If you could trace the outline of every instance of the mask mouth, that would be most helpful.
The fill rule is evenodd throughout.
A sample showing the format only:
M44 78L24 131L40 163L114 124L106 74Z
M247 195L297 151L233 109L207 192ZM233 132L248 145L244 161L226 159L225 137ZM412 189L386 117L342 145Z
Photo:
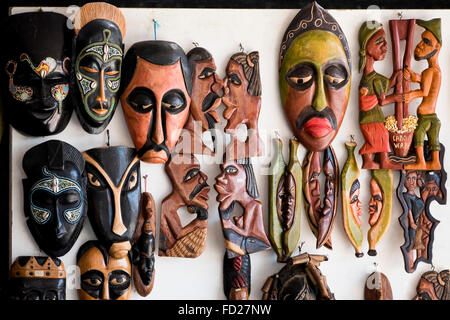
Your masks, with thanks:
M194 187L194 189L189 196L189 199L192 200L203 190L205 190L206 194L206 198L209 190L209 186L206 182L202 182L204 183L199 184ZM209 199L205 199L203 200L207 200Z
M326 107L320 111L316 110L312 105L305 107L299 115L296 120L296 128L300 130L305 130L309 134L315 137L322 137L332 131L337 129L337 122L336 117L333 111L328 107Z
M107 108L103 108L103 106L99 108L92 108L91 110L95 113L101 116L102 116L108 113L109 110L107 106Z
M220 98L216 93L212 92L211 92L207 94L202 103L202 111L205 112L209 110L214 104L216 100Z

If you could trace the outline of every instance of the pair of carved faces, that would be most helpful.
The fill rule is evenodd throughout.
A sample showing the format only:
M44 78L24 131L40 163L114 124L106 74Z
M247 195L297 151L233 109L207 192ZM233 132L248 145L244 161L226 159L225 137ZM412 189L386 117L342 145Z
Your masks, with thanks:
M165 163L178 140L189 114L189 107L191 102L192 72L186 56L182 48L173 42L161 41L142 41L134 44L128 51L124 59L123 66L124 74L122 84L123 91L120 98L129 131L141 160L150 163Z
M45 253L52 257L62 256L69 251L78 237L83 225L87 209L86 190L85 162L80 152L72 146L59 140L50 140L32 148L25 153L22 164L27 178L23 180L24 202L24 210L28 226L36 242Z
M62 261L57 258L52 258L40 256L19 256L14 262L10 269L9 292L10 298L14 300L65 300L66 276L64 265Z
M125 256L131 248L131 241L136 229L139 214L140 184L140 163L133 148L123 147L105 147L91 149L83 153L86 161L86 169L88 181L87 185L88 213L91 224L98 239L109 248L111 257L119 258Z
M81 283L78 292L80 300L128 300L131 290L131 261L128 255L118 258L113 257L109 255L107 249L97 241L89 241L81 246L77 254L77 264L80 269Z
M4 50L2 97L4 98L5 114L8 122L16 129L25 134L35 136L45 136L59 133L68 125L73 109L73 105L69 90L72 48L73 31L67 28L68 20L64 15L50 12L34 12L14 15L7 18L5 33L7 45Z
M314 1L302 9L293 20L284 34L280 54L279 77L280 93L284 111L292 130L301 143L310 151L322 151L328 147L336 135L342 122L347 106L350 92L351 68L349 48L345 36L334 18Z

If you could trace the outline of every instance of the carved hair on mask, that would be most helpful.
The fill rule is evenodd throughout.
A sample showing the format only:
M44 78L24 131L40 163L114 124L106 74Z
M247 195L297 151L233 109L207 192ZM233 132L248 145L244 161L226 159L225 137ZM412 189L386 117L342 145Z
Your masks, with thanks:
M5 41L8 45L3 49L2 72L2 95L6 121L23 134L34 136L46 136L56 134L64 130L70 119L73 109L73 103L71 97L71 89L69 91L71 63L73 31L68 28L68 20L66 16L51 12L31 12L12 15L7 18L4 30Z
M321 262L328 260L326 256L320 255L311 255L307 253L302 254L288 259L285 266L276 274L267 279L262 289L263 293L262 300L335 300L334 295L330 290L327 284L326 279L318 268Z
M200 169L200 165L197 159L192 155L181 155L179 154L172 157L165 165L165 169L172 183L173 191L162 201L161 210L160 242L159 255L164 256L195 258L199 256L204 250L206 246L207 231L208 207L207 202L209 198L208 193L210 188L207 182L207 177ZM192 221L183 227L177 210L182 207L187 207L187 211L197 216Z
M77 103L75 109L82 128L89 133L97 134L103 131L112 119L119 100L119 89L121 78L121 69L124 46L123 41L126 31L126 21L120 10L115 6L102 2L84 4L75 18L75 52L73 77L74 91Z
M273 248L277 254L279 262L286 261L291 255L297 247L300 236L300 228L302 200L303 196L302 191L302 168L297 156L299 142L295 139L290 139L290 157L288 166L284 161L282 153L282 139L274 139L276 149L274 151L276 155L272 173L269 177L269 184L270 206L269 222L270 240Z
M41 256L18 256L10 268L9 291L9 297L13 300L65 300L66 278L66 274L63 262L60 259Z
M131 260L128 254L118 258L111 257L108 253L108 249L102 245L99 241L88 241L81 246L77 254L77 265L80 270L81 284L78 290L78 295L80 300L128 300L131 292Z
M393 296L391 286L389 280L386 275L380 272L374 272L369 275L366 281L364 291L364 300L393 300Z
M182 139L186 133L181 134L180 141L177 146L182 144L183 148L189 147L189 153L196 154L206 154L211 155L215 150L215 139L214 132L215 126L220 120L216 110L221 105L221 97L220 92L223 87L223 81L216 75L216 67L214 59L209 51L201 47L195 47L189 51L186 55L192 69L192 89L190 109L190 113L184 128L189 135L190 146L186 146ZM212 147L203 143L202 136L203 132L211 130L212 140Z
M341 173L342 206L343 210L343 223L346 234L355 251L355 256L359 258L364 256L362 251L363 233L361 228L362 224L361 220L362 204L359 197L360 193L360 183L358 179L360 171L356 160L354 152L357 145L354 141L346 142L345 145L347 152L347 159L345 164Z
M256 51L248 54L242 52L236 53L231 56L226 69L226 77L224 81L224 94L222 101L226 107L223 115L227 122L225 129L225 133L230 133L232 137L232 141L227 148L227 157L231 159L242 159L260 156L264 155L264 145L259 135L258 126L258 122L261 106L261 81L259 67L259 53ZM237 132L238 127L243 124L247 126L247 135L246 139L243 143L238 139Z
M87 210L85 162L80 152L71 145L59 140L51 140L40 144L28 150L24 155L22 165L27 178L23 180L24 210L28 227L40 249L53 258L65 255L72 247L78 237L83 225Z
M288 27L283 36L280 50L279 63L279 81L281 100L286 117L294 134L305 148L311 151L323 151L329 146L335 137L342 123L349 99L351 76L351 63L349 47L345 36L336 20L324 9L315 2L311 2L299 11Z
M135 149L122 146L102 147L88 150L83 153L86 163L86 169L88 180L87 187L88 209L88 216L97 238L110 250L109 255L115 258L120 258L127 254L131 247L131 242L138 223L139 211L139 201L141 193L140 174L140 162L136 155Z
M412 300L450 300L450 270L443 270L439 272L433 270L423 273L416 288L417 294Z
M191 102L192 72L190 65L182 48L174 42L156 41L144 41L133 44L127 52L124 59L120 99L129 131L141 161L152 163L165 163L168 159L181 134L183 128L189 115L189 107Z

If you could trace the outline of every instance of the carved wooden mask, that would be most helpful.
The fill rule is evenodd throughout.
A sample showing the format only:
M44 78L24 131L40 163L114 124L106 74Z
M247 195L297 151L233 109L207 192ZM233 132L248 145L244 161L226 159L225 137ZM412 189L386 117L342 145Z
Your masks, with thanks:
M151 163L165 163L178 140L189 114L190 96L191 92L192 72L184 51L176 43L165 41L145 41L136 43L128 50L123 63L123 72L121 90L121 102L130 134L138 153L139 158L143 161Z
M77 104L75 109L83 129L90 133L99 133L103 131L112 119L119 100L118 92L121 78L121 69L124 45L122 40L125 35L125 19L118 8L104 3L88 3L82 7L74 25L78 27L75 45L74 87ZM97 13L97 17L92 17L93 12ZM111 9L104 15L106 8Z
M17 130L25 134L33 136L45 136L58 133L65 129L71 117L73 106L69 88L70 78L73 31L67 28L68 20L64 15L51 12L33 12L14 15L7 18L6 28L4 32L6 45L4 50L3 73L2 95L4 102L6 119Z
M450 300L450 270L442 270L441 272L434 271L430 271L423 273L416 288L417 294L412 300Z
M21 256L16 258L10 269L9 292L10 298L14 300L65 300L66 276L64 265L60 259L41 256Z
M140 177L140 164L136 154L135 149L121 146L90 149L83 153L86 160L86 168L88 180L87 189L88 205L88 214L91 224L98 239L110 248L110 255L116 258L125 256L131 248L131 241L138 222L139 210L139 201L141 192Z
M339 25L331 15L314 1L303 8L294 18L284 34L280 50L279 65L279 82L281 98L284 110L291 128L301 144L311 151L321 151L327 148L333 140L337 133L343 120L350 94L351 70L350 54L346 38Z
M119 258L114 258L108 254L108 250L97 241L89 241L81 246L77 254L77 265L80 269L81 282L78 294L80 300L128 300L131 292L131 264L129 254Z
M24 154L22 165L27 178L23 179L24 209L28 227L39 247L47 254L52 257L62 256L70 250L77 239L82 228L87 209L86 190L85 162L80 152L72 146L62 141L56 140L51 140L33 147Z

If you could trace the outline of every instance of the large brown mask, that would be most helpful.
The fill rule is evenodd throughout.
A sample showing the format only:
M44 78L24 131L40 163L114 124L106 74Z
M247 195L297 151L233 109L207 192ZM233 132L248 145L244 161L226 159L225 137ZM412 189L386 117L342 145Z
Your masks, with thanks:
M310 151L323 151L329 146L335 137L341 125L348 103L350 91L351 74L350 55L345 36L334 18L314 1L301 10L293 20L286 31L282 42L280 55L279 78L280 94L285 114L292 130L301 143Z
M2 96L6 120L17 130L27 135L36 136L46 136L56 134L64 130L70 119L73 109L73 104L69 88L71 63L73 31L67 28L68 19L63 15L51 12L33 12L14 15L7 18L3 31L5 38L1 70L2 80Z
M81 282L80 289L78 289L78 295L80 300L128 300L131 292L131 263L128 254L120 258L116 258L109 256L106 248L101 245L98 241L89 241L81 246L77 254L77 265L80 270Z
M123 91L120 98L128 128L132 139L138 152L138 156L142 161L150 163L165 163L169 157L180 136L181 131L185 124L189 113L192 74L184 52L176 43L164 41L145 41L136 43L128 50L123 62L123 73L121 89Z

